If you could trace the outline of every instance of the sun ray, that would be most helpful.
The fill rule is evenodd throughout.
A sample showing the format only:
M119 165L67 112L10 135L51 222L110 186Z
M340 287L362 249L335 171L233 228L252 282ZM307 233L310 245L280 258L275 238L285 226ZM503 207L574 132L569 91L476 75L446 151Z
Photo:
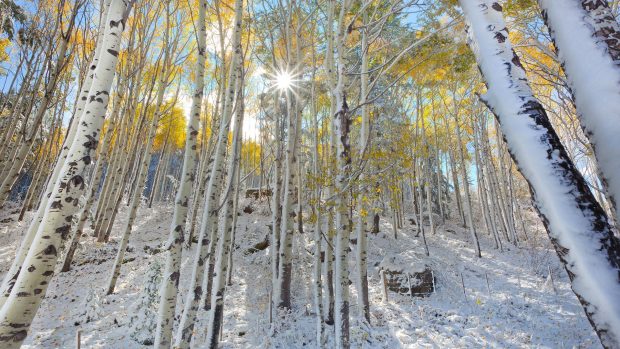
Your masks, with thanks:
M283 91L287 90L291 88L293 84L293 79L292 75L288 72L286 71L281 71L283 72L279 72L276 76L275 82L276 88L277 88L282 91Z

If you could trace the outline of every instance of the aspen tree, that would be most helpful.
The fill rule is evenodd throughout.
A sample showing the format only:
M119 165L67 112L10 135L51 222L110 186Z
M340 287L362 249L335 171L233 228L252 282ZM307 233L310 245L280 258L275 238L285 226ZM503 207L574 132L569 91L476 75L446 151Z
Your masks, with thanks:
M198 240L198 247L194 258L187 297L179 323L174 347L188 348L191 342L196 315L203 292L203 284L205 265L208 261L209 253L209 244L215 242L214 223L218 213L218 202L220 195L224 169L224 160L228 139L228 131L230 127L238 75L241 69L242 60L240 48L238 48L241 38L243 10L243 4L241 0L235 0L232 48L235 47L230 64L230 69L222 112L220 128L207 190L203 211L200 234Z
M620 130L620 122L617 115L617 107L620 103L618 95L620 91L620 27L606 0L567 0L562 2L543 0L538 1L543 13L543 17L551 35L564 71L568 78L568 84L574 96L578 117L586 135L589 139L597 159L597 164L609 198L615 210L615 217L620 219L620 161L618 157L618 144L615 140Z
M144 146L142 158L138 161L138 166L135 180L136 184L132 192L130 189L129 213L118 249L117 254L112 270L113 270L107 288L107 293L110 294L114 292L116 282L119 276L125 252L133 227L139 206L142 200L142 195L143 189L148 173L148 167L151 161L151 150L159 121L161 116L162 110L161 110L169 78L169 73L167 69L171 62L171 51L172 45L169 40L170 34L170 19L171 15L168 1L164 3L166 10L166 28L164 32L164 43L163 58L160 56L157 63L158 69L161 66L159 73L159 85L154 108L154 114L149 124ZM198 124L197 120L199 112L196 115L191 117L188 124L186 150L192 152L195 148L195 141L197 132L194 128ZM146 106L142 108L146 114L147 109L148 110Z
M323 324L323 315L324 309L323 305L322 276L322 241L323 239L321 205L320 166L321 166L319 154L319 127L316 97L316 74L314 69L312 73L310 92L310 112L312 119L313 136L312 157L312 174L314 178L315 185L313 197L315 203L313 207L315 223L314 226L314 242L315 246L313 260L313 291L316 320L316 338L317 346L322 349L325 345L325 328ZM315 46L312 44L312 60L314 66L317 59Z
M180 185L178 189L173 216L168 239L166 243L167 257L160 290L160 300L155 342L155 348L168 347L172 339L173 319L175 314L182 253L182 246L185 236L185 226L191 190L196 177L195 172L197 161L197 138L199 131L199 122L203 100L206 51L206 0L201 0L199 4L197 29L196 33L198 58L196 62L194 90L186 134L186 139L182 173Z
M356 261L358 273L357 284L358 295L360 306L360 313L370 325L370 308L368 292L367 259L367 251L368 213L370 210L367 204L369 200L369 195L365 181L364 172L359 175L359 182L361 183L358 202L358 215L356 224L357 234L357 240ZM359 138L359 153L362 154L369 146L370 136L369 138L370 119L368 105L366 105L366 97L368 94L368 67L369 63L368 52L368 28L362 30L361 46L362 62L361 60L360 92L361 118L362 116ZM365 10L363 16L363 23L368 23L368 16Z
M87 102L90 89L93 80L95 69L98 63L104 36L106 19L108 14L108 9L112 0L105 0L100 17L99 30L98 38L90 67L91 73L86 75L82 88L76 101L76 106L69 129L63 143L60 154L48 179L41 201L24 237L9 270L6 274L0 287L0 306L3 306L12 289L15 282L21 270L22 265L27 255L31 245L43 220L43 216L46 209L54 187L68 154L69 149L75 137L78 127L77 125L83 114L83 109Z
M334 230L334 205L330 202L328 207L327 224L327 235L328 243L325 250L325 269L327 289L327 309L325 323L330 325L334 324L335 318L335 293L334 270ZM328 95L330 103L329 112L330 116L336 115L337 107L334 94L336 70L334 58L335 40L335 36L333 27L336 8L336 1L328 1L326 32L327 47L327 51L325 55L325 68L327 75L327 82L329 90ZM329 145L325 148L329 149L328 163L329 169L329 174L331 182L327 187L326 193L328 197L332 197L335 192L333 181L336 175L332 160L336 153L336 136L334 132L330 132ZM332 122L329 118L327 122Z
M244 88L243 67L241 63L238 67L237 78L237 100L235 122L235 128L233 136L233 142L228 167L228 183L224 198L224 209L221 216L223 220L223 224L218 224L218 234L219 236L216 256L212 256L216 261L215 271L213 275L213 293L210 301L211 305L207 326L207 343L209 349L217 349L220 331L223 325L224 300L226 285L226 277L229 266L230 267L228 255L232 254L231 246L233 226L235 211L233 210L234 206L236 186L236 174L239 170L244 112ZM235 51L241 51L241 42L235 49Z
M18 276L9 296L0 311L0 343L7 348L18 348L26 337L29 328L49 284L58 256L58 249L68 233L73 215L78 211L77 200L85 189L84 170L91 161L105 117L110 87L114 76L121 36L127 16L132 4L121 0L112 0L109 10L108 21L105 27L106 33L102 44L103 48L99 63L95 68L95 73L84 115L81 119L75 138L67 154L67 158L58 176L58 182L54 184L51 198L41 223L24 262L24 271Z
M617 278L620 268L620 243L611 230L604 212L590 191L582 176L570 160L556 133L551 127L546 112L532 94L523 68L508 39L507 31L502 15L502 8L498 3L487 0L468 1L460 0L461 5L469 22L469 40L488 87L483 99L498 118L510 152L531 188L533 199L554 246L571 279L571 286L581 303L588 318L599 336L604 347L610 348L617 347L620 342L620 311L616 308L620 294L620 284Z
M287 139L285 152L284 175L282 180L284 184L282 208L280 228L280 238L278 266L278 281L276 290L277 302L279 308L291 309L291 304L292 254L292 248L294 228L293 218L296 214L293 205L295 190L295 181L296 173L295 169L298 161L297 156L297 148L299 128L298 126L301 116L297 101L293 99L292 92L287 88L283 90L286 106L286 115ZM285 26L286 47L287 55L287 65L286 69L290 69L293 54L292 50L293 22L293 4L289 2ZM298 40L297 45L301 45ZM290 74L288 71L283 73Z
M475 226L474 225L472 209L472 204L469 186L469 181L466 168L467 166L464 156L465 151L462 144L460 122L456 115L458 109L455 105L455 111L454 115L455 123L455 129L457 136L457 140L460 163L459 167L463 184L465 196L465 200L464 203L467 221L467 225L469 226L470 233L477 257L481 257L481 253L480 246Z
M344 59L347 30L345 26L346 17L351 5L351 1L345 0L341 5L337 28L336 45L337 59L336 57L337 80L333 90L335 105L337 109L336 113L333 117L333 133L337 136L336 147L338 173L335 179L336 185L335 212L336 238L335 255L336 261L335 272L336 276L335 299L335 330L337 347L345 349L350 347L349 290L349 278L348 261L349 239L352 223L348 207L347 182L351 173L351 152L349 135L351 123L345 88L345 64Z

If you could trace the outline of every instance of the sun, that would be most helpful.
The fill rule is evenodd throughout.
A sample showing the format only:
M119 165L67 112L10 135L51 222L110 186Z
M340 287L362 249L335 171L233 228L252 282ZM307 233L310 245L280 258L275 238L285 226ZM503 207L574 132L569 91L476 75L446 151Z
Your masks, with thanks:
M293 82L293 78L291 74L287 71L283 71L278 73L275 77L275 84L278 89L282 91L283 91L287 90L291 88Z

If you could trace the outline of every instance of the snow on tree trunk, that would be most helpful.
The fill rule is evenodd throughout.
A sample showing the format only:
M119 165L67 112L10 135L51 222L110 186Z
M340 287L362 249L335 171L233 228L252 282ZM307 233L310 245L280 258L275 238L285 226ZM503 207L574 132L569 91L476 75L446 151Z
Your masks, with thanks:
M604 0L580 0L581 7L588 12L593 21L588 21L594 30L593 35L597 39L597 43L607 48L607 52L613 60L616 66L620 64L620 27L614 14L617 10L618 2L614 0L614 8L610 8L608 1Z
M273 182L272 209L271 245L270 249L272 278L272 296L270 301L273 309L277 306L277 300L280 294L276 291L279 286L279 265L280 229L282 214L281 194L282 182L282 155L281 136L282 138L281 126L279 117L275 117L274 123L276 148L275 152ZM279 98L275 103L276 113L279 113Z
M350 147L349 133L351 124L345 91L345 63L344 59L347 31L345 21L352 2L345 0L341 4L335 33L333 24L336 2L328 1L328 19L326 27L327 45L325 64L330 101L330 114L332 125L332 131L330 135L330 152L332 156L336 156L336 168L329 172L334 178L334 187L328 187L328 195L334 199L333 205L334 211L330 211L328 217L328 234L330 238L333 227L333 212L335 213L335 230L336 234L334 251L335 257L334 304L332 309L332 267L330 249L326 246L326 267L329 304L326 323L331 324L332 314L335 327L335 343L337 348L350 348L349 323L349 275L348 262L349 236L351 232L352 221L349 215L347 187L351 170ZM334 50L337 54L338 59L334 60Z
M334 129L338 136L338 166L340 170L336 179L336 184L337 190L335 203L336 207L336 245L335 249L336 259L336 264L335 269L336 279L335 308L336 338L339 348L348 348L350 344L349 341L349 279L348 260L349 238L351 227L351 220L349 216L349 209L347 205L348 199L346 184L349 178L351 165L349 137L350 125L349 113L345 95L338 98L340 109L336 115L334 121Z
M478 64L486 82L488 91L483 98L499 120L509 151L529 185L537 209L560 258L564 264L571 281L572 288L583 306L587 316L605 347L616 348L620 346L620 242L613 235L604 212L590 191L585 181L572 162L551 125L544 109L532 94L523 68L508 39L508 33L502 15L502 8L498 3L487 0L459 0L469 22L470 45L476 56Z
M106 114L109 93L115 73L121 34L124 28L129 4L122 0L113 0L110 6L103 46L102 55L96 69L85 112L79 123L75 138L69 149L67 158L53 187L52 194L39 227L23 264L23 272L19 274L8 298L0 311L0 345L4 348L18 348L26 337L31 323L45 294L58 258L58 250L70 231L72 218L79 211L78 202L86 187L84 180L85 170L90 163L95 151Z
M581 0L571 0L559 1L539 0L545 21L558 51L558 55L568 79L569 85L573 93L580 122L593 147L601 177L606 186L608 196L615 210L616 217L620 217L620 163L618 135L620 131L620 28L607 5L607 1Z
M160 292L160 306L157 326L155 348L168 348L172 339L173 322L175 313L181 265L182 245L184 240L185 228L191 192L196 177L195 173L197 161L197 138L199 131L199 124L203 97L206 54L205 44L206 40L206 0L200 0L199 7L197 42L198 57L196 65L196 77L188 125L180 186L177 193L172 221L166 246L167 253L165 270Z
M325 323L329 325L333 325L335 320L334 316L335 308L334 269L334 248L333 250L335 236L334 221L334 208L331 202L327 207L327 222L325 254L325 277L327 289ZM336 5L335 1L329 1L327 15L328 19L325 28L327 39L327 51L325 55L325 67L328 86L330 90L328 94L330 101L330 117L336 115L337 107L334 94L330 92L335 89L335 81L334 48L335 40L333 26ZM331 165L331 161L336 154L336 134L330 131L329 138L328 152L330 161L328 169L328 175L333 181L327 185L326 195L332 198L335 190L333 180L336 176L336 171L335 166Z

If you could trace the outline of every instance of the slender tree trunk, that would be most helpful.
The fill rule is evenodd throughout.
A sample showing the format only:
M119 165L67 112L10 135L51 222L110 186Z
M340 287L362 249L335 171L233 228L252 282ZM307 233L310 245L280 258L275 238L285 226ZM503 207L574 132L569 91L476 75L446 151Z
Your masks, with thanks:
M297 134L297 119L302 116L294 109L290 100L291 96L287 95L287 122L288 126L287 133L288 137L287 141L286 158L284 170L284 199L282 205L282 209L280 231L280 239L279 262L278 271L277 306L281 308L290 309L291 305L290 294L291 290L292 266L292 240L294 232L293 223L293 218L295 214L293 203L295 192L294 182L295 178L295 166L297 162L296 152Z
M337 81L334 91L337 111L333 123L333 132L337 137L336 148L338 173L335 180L336 194L335 204L336 220L336 243L335 250L336 264L335 268L336 276L335 308L335 337L337 348L346 349L350 348L350 323L349 318L350 314L348 257L349 243L352 222L347 205L349 200L347 185L351 172L350 128L351 124L345 89L345 66L344 57L346 36L345 25L345 17L351 4L348 0L344 0L340 10L338 25L336 50L338 55L336 64L337 74Z
M165 268L162 279L159 308L155 339L155 348L168 348L172 340L173 323L176 307L181 265L182 249L185 236L185 227L192 188L196 177L196 165L198 161L196 151L202 102L203 102L205 68L206 54L206 0L200 0L197 30L197 48L198 58L196 64L196 79L194 87L194 91L186 133L186 139L182 173L176 197L172 221L169 231L169 236L166 246L167 254ZM164 61L164 67L169 64L167 57Z
M457 172L456 163L453 150L449 148L448 151L451 172L454 188L455 196L457 203L457 209L459 212L459 216L465 227L466 227L466 221L464 213L459 183ZM449 129L447 117L446 116L445 125L446 129L446 133L449 133Z
M478 257L481 257L481 252L477 234L474 224L473 220L472 205L469 187L469 181L466 168L467 164L464 157L464 151L461 138L461 131L459 121L456 114L454 114L455 120L455 124L457 136L458 149L460 160L460 170L463 183L464 190L465 196L465 209L467 221L469 228L473 245L474 243L475 252Z
M77 248L87 220L88 220L89 212L95 200L96 194L101 181L103 169L103 154L100 154L99 158L97 161L86 201L80 212L77 225L73 229L69 241L69 247L63 261L63 265L61 269L62 272L69 271L75 252ZM112 129L109 129L104 137L103 147L107 144L112 133Z
M158 90L155 103L155 114L150 122L144 146L144 152L138 162L136 174L134 181L133 190L130 189L131 197L129 201L129 215L119 246L113 267L113 271L107 289L107 295L114 292L116 282L119 276L123 262L124 255L138 210L142 199L142 195L148 174L148 168L151 162L151 150L162 111L161 110L166 89L168 85L168 74L167 67L170 63L170 54L169 35L170 25L167 20L164 41L166 44L164 51L163 62L160 62L162 67L159 73L160 77ZM191 116L188 125L186 141L186 153L192 154L195 150L198 124L198 112ZM187 176L193 176L192 171ZM145 113L141 117L146 118ZM167 13L170 16L169 10Z
M238 215L239 210L238 208L239 202L240 184L241 184L240 180L241 170L239 169L234 173L236 173L234 197L233 210L232 235L230 245L230 252L228 255L228 268L226 278L226 286L232 286L233 266L233 261L235 246L235 240L238 229L237 228ZM243 145L241 143L240 147Z
M314 189L313 194L315 203L313 207L315 223L314 228L314 241L315 245L313 263L313 291L316 320L316 337L317 347L321 349L325 348L325 328L323 324L323 316L324 310L323 303L322 280L322 228L321 199L320 167L319 146L319 128L318 117L316 109L316 78L313 71L311 83L310 113L312 117L313 133L312 162L313 166L312 171L314 178ZM316 63L316 51L312 50L312 54L313 62Z
M151 191L149 198L148 208L151 208L154 200L156 196L159 191L163 179L162 179L164 171L163 168L165 168L168 157L169 152L167 150L170 130L168 130L167 134L162 147L161 153L159 157L158 161Z
M360 315L364 317L367 323L370 324L370 311L368 291L367 260L367 254L368 210L369 194L366 186L364 173L361 173L358 180L361 183L358 202L358 212L356 228L357 234L356 264L358 272L357 283L358 299ZM362 32L361 44L362 60L361 70L360 104L362 104L361 115L362 119L361 122L359 140L359 150L361 155L369 145L369 137L370 119L368 107L365 103L368 92L368 34L366 28ZM368 18L366 11L364 11L363 18L363 22L367 24Z
M487 195L487 187L484 185L485 181L485 173L480 154L481 143L479 140L478 129L476 126L475 118L473 118L472 123L474 138L474 150L477 179L477 184L479 195L479 199L480 203L486 230L494 239L495 249L500 248L500 244L497 238L496 226L491 222L491 218L489 216L490 209L488 204Z
M335 324L335 310L336 310L334 270L335 253L334 244L335 239L334 216L334 208L332 204L328 209L327 222L327 233L328 243L326 247L325 260L325 265L327 288L327 310L325 323L329 325ZM336 5L336 1L328 1L328 19L325 30L327 38L327 49L325 61L325 68L330 90L334 90L335 86L334 77L336 72L336 68L334 62L334 32L333 28ZM330 178L336 178L336 173L332 159L336 156L336 133L331 131L330 136L329 145L325 147L329 152L328 161ZM337 106L334 94L329 92L330 102L330 116L335 116L337 111ZM332 197L335 192L335 185L331 182L327 188L327 193L328 197Z
M228 131L230 126L236 88L237 84L241 83L240 74L242 67L242 54L240 46L242 25L243 5L241 0L235 0L235 9L234 31L232 44L235 49L232 56L228 84L224 100L224 105L216 150L203 210L203 214L198 246L194 260L193 269L183 313L180 320L174 346L185 349L189 348L193 334L193 329L197 312L203 292L204 264L208 261L209 243L213 241L214 234L210 234L213 228L213 223L218 213L219 208L217 207L224 168L223 164L228 140Z
M280 238L280 229L282 218L281 191L282 185L282 178L281 174L282 170L282 136L279 111L279 98L276 101L276 116L274 122L275 131L276 155L274 161L273 191L272 200L272 217L271 222L272 226L270 254L271 254L272 284L272 299L270 300L273 309L278 306L276 299L280 296L275 292L278 288L279 262Z
M212 257L217 261L215 269L213 284L214 293L211 298L211 307L212 311L210 311L207 326L207 338L208 348L215 349L218 347L220 330L223 325L224 300L226 285L226 277L229 266L230 268L228 255L231 254L233 223L235 220L233 216L237 214L233 210L234 205L237 177L235 172L239 170L244 112L243 72L242 74L243 65L239 65L237 74L238 84L235 126L235 131L233 137L234 142L231 151L228 170L229 183L225 195L224 211L222 215L224 220L223 224L218 224L220 237L218 241L217 256ZM241 17L242 4L242 0L235 0L236 16ZM240 41L236 49L241 55L241 45Z

